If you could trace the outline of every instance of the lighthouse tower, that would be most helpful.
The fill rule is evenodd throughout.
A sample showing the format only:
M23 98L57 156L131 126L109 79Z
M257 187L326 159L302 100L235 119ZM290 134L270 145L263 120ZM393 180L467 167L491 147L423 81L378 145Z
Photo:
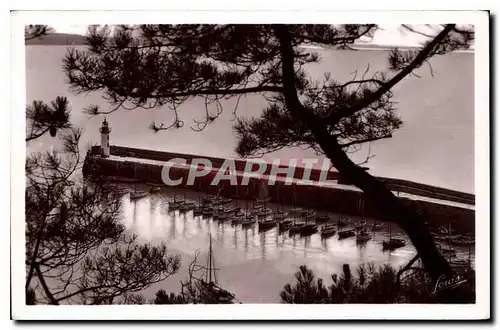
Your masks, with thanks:
M102 126L99 130L101 134L101 153L102 157L109 157L110 153L109 136L111 130L108 125L108 123L105 118L102 124Z

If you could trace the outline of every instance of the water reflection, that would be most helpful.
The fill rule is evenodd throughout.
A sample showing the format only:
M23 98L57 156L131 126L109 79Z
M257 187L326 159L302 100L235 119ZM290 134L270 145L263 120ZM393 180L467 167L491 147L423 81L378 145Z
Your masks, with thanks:
M309 266L329 270L333 267L339 268L344 262L355 266L359 264L371 262L377 265L388 263L396 267L404 264L414 256L416 251L411 244L391 252L382 250L382 241L388 239L389 235L387 229L372 232L372 236L368 241L358 242L355 237L339 239L338 232L327 238L322 238L319 232L304 236L280 230L277 226L261 231L257 223L247 226L226 221L216 220L211 217L195 216L193 211L184 212L168 210L168 201L173 200L175 195L177 200L182 199L198 201L202 194L188 191L181 194L162 188L161 192L136 200L130 200L128 194L123 195L123 223L128 231L137 235L143 241L156 243L165 242L171 249L186 251L204 250L208 245L208 234L211 232L215 249L221 256L217 259L222 263L241 263L257 259L274 263L276 268L296 269L294 265L305 264ZM474 259L473 249L454 247L459 257L467 259L469 255ZM394 228L390 237L404 239L406 235ZM275 209L274 205L269 205L270 209ZM238 205L233 201L233 206ZM240 206L246 207L240 202Z

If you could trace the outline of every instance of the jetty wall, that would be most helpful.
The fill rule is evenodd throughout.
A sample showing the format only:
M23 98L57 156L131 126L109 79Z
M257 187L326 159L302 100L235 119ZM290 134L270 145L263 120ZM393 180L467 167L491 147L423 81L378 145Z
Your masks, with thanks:
M379 217L378 208L368 200L363 200L363 194L358 191L332 187L319 186L314 184L300 184L294 183L287 185L282 181L278 181L273 185L267 186L268 194L272 203L286 204L345 214L358 216L362 215L375 218ZM138 158L136 161L99 157L100 148L95 146L85 158L84 174L97 174L102 176L127 178L158 185L165 185L162 178L163 165L139 161L145 159L166 162L174 158L183 158L189 163L195 157L203 158L204 156L160 152L122 147L111 146L111 155ZM241 199L255 200L258 196L264 179L254 177L250 177L247 185L241 185L242 173L245 167L245 161L236 160L236 168L239 173L236 179L239 185L233 185L227 180L223 180L217 185L211 185L212 181L224 159L212 157L205 157L211 159L213 169L209 174L201 177L196 177L192 185L186 186L189 169L185 167L171 166L169 176L172 180L183 179L179 187L197 190L206 193ZM474 210L424 201L418 201L400 197L405 204L419 212L424 213L431 222L447 226L450 222L453 229L473 234L475 230L475 214ZM402 186L406 182L402 180L393 180L388 186L396 184L409 190L400 189L400 191L411 191L416 188L422 193L424 185L410 183L409 187ZM449 197L449 190L434 187L427 197L439 195L446 191ZM338 172L328 172L328 179L334 180L339 178ZM311 170L311 179L319 178L320 170ZM301 180L303 171L297 168L296 178ZM270 169L267 167L265 174L269 174ZM462 193L458 192L457 197Z

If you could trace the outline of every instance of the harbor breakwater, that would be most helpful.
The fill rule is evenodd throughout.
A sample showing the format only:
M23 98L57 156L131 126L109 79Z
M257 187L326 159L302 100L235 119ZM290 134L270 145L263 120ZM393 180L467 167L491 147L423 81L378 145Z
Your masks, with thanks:
M85 175L96 175L146 183L161 186L166 185L163 179L165 163L175 159L182 159L186 161L185 165L175 164L170 166L169 175L171 180L183 179L177 187L192 189L202 192L238 199L256 200L261 192L261 187L271 173L271 164L267 164L261 177L249 177L247 185L240 185L246 165L246 160L235 160L237 186L227 180L221 180L216 186L211 183L225 160L221 158L147 150L117 146L110 146L110 158L101 158L101 148L95 145L86 156L83 171ZM272 203L291 205L356 216L379 217L378 208L368 200L364 200L362 192L350 188L336 170L321 174L321 170L311 168L308 184L299 183L305 171L304 167L295 167L293 173L294 182L288 185L284 181L285 173L277 173L278 180L272 185L266 185L266 194ZM468 208L400 197L402 201L410 207L424 214L430 222L447 226L451 223L452 228L461 232L475 234L475 211ZM414 195L470 205L474 205L474 195L408 181L386 178L381 178L391 190ZM186 185L191 161L196 158L204 158L210 160L212 168L208 174L194 178L192 184ZM317 184L320 178L337 181L345 186L326 186ZM289 165L280 165L281 169Z

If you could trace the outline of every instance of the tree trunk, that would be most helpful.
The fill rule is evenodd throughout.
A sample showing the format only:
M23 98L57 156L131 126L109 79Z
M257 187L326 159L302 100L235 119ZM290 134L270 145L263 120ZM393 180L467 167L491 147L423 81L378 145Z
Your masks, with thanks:
M372 200L379 209L382 216L381 220L393 222L399 225L406 233L417 250L426 269L435 283L443 275L449 278L453 275L452 270L445 258L441 256L427 227L421 217L401 203L397 197L387 188L383 182L372 176L354 163L341 148L336 139L330 136L324 124L310 111L303 107L297 95L295 81L294 58L290 35L287 26L279 25L274 28L280 43L280 50L282 62L283 93L287 109L291 112L293 117L304 122L314 135L316 141L341 175L347 179L364 192L366 197ZM470 301L470 292L463 294L462 286L453 290L446 290L445 300L458 301Z

